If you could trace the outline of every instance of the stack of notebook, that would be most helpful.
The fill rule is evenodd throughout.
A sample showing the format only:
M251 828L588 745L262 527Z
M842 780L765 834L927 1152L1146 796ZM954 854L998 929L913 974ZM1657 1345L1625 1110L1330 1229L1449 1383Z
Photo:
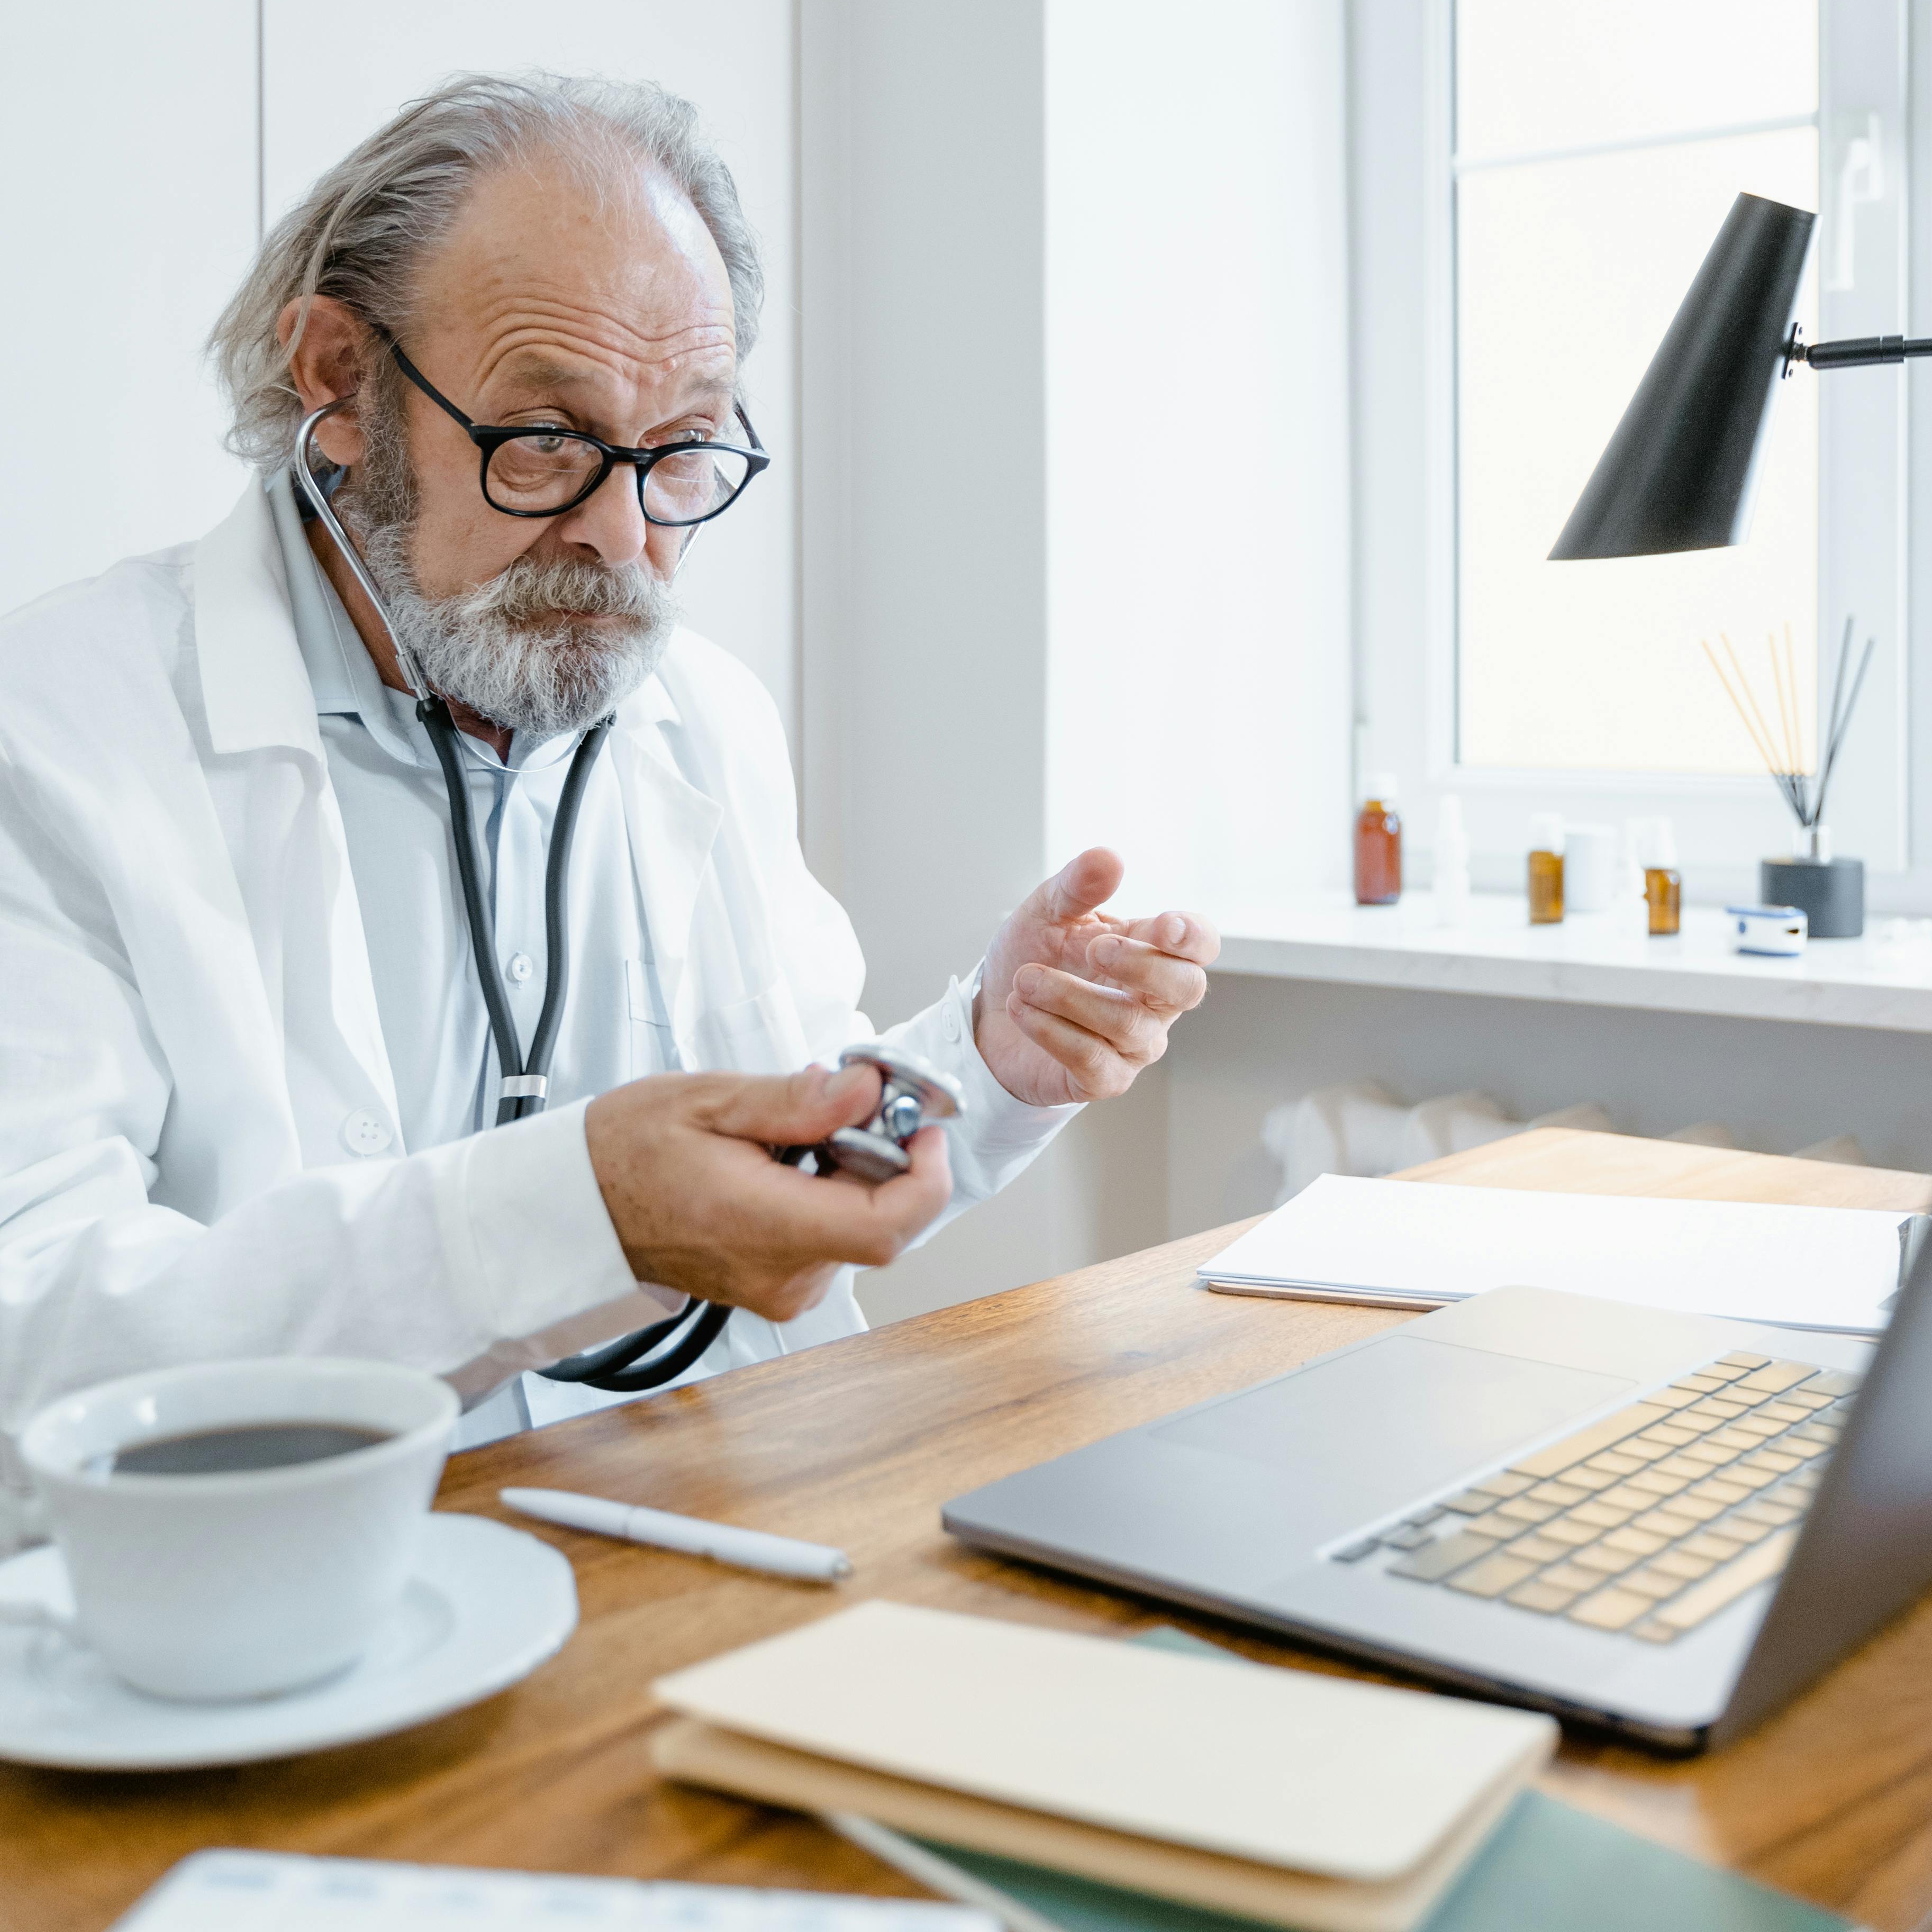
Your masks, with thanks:
M1132 1645L875 1601L660 1680L656 1693L679 1716L654 1734L656 1760L668 1776L813 1814L940 1894L988 1908L1016 1932L1244 1932L1258 1924L1325 1932L1481 1932L1559 1924L1570 1932L1821 1932L1843 1922L1750 1883L1681 1858L1525 1789L1554 1749L1556 1726L1538 1715L1302 1671L1228 1666L1230 1654L1169 1631Z

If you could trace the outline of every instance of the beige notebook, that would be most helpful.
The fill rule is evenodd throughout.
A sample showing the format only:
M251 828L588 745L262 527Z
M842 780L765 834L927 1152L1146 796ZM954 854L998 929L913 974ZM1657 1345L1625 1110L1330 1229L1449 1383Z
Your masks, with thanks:
M912 1832L1045 1863L1220 1909L1338 1932L1397 1932L1421 1917L1555 1746L1556 1726L1533 1714L1295 1671L1232 1670L1223 1661L877 1601L660 1680L658 1696L693 1721L664 1728L653 1748L668 1774L806 1809L858 1812Z

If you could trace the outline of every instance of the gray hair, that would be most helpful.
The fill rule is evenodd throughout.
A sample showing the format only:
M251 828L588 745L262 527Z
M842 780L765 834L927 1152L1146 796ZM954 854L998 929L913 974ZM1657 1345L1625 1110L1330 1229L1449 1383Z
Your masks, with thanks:
M452 230L470 192L482 176L536 153L555 152L595 191L608 184L613 166L626 157L656 167L690 200L717 244L729 278L740 362L754 342L764 283L756 244L726 165L698 134L694 106L655 84L532 74L514 78L464 74L412 103L320 178L266 238L252 268L212 332L208 346L230 401L232 419L226 446L260 469L272 470L290 460L302 412L276 326L286 304L324 294L340 301L376 332L395 338L406 327L420 264Z

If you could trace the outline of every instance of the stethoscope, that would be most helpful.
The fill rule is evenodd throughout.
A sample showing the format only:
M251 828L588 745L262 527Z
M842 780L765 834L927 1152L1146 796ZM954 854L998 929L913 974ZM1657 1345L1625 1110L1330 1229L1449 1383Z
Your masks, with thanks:
M496 1126L541 1113L547 1102L549 1068L559 1030L569 978L567 902L568 857L583 796L614 720L608 716L587 729L573 755L555 812L545 872L546 989L527 1055L522 1052L497 958L492 908L482 890L476 831L458 728L445 700L429 689L389 618L381 595L312 468L313 438L320 423L349 401L343 398L310 413L298 430L293 478L383 626L439 762L446 793L464 913L501 1075ZM908 1142L925 1123L963 1112L964 1097L957 1081L916 1056L875 1041L846 1048L839 1064L869 1063L882 1073L880 1104L866 1126L839 1129L819 1145L775 1150L780 1161L796 1166L810 1156L818 1172L839 1168L874 1184L908 1170ZM725 1330L732 1308L693 1299L678 1315L536 1372L549 1379L617 1393L640 1393L665 1384L692 1367Z

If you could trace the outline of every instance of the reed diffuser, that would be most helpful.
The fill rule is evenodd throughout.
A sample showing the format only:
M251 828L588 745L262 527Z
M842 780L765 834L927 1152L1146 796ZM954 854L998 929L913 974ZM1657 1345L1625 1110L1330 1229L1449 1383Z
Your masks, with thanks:
M1846 680L1856 620L1848 616L1841 640L1821 750L1814 734L1812 758L1806 756L1791 627L1785 626L1782 658L1775 638L1766 638L1774 704L1762 706L1738 652L1721 632L1724 662L1705 640L1702 646L1796 823L1793 856L1760 861L1759 892L1765 904L1798 908L1806 913L1812 938L1856 938L1863 933L1864 870L1862 860L1834 857L1824 814L1831 780L1875 649L1876 638L1868 638L1847 691Z

